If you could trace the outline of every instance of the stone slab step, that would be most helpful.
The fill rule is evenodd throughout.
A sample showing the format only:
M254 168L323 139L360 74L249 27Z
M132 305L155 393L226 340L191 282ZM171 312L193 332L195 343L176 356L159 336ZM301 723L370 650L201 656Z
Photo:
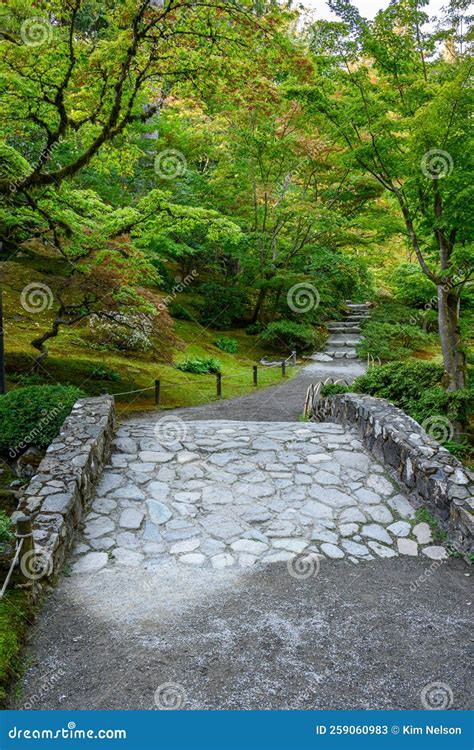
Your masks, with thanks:
M361 333L361 328L358 326L353 326L343 327L336 326L329 328L330 334L350 335L357 335Z
M360 342L362 336L352 335L342 335L334 334L329 337L327 341L328 346L342 347L344 346L349 347L353 347Z
M324 353L336 359L340 359L344 358L351 359L357 359L357 351L353 348L345 348L341 347L339 348L329 348L325 349Z

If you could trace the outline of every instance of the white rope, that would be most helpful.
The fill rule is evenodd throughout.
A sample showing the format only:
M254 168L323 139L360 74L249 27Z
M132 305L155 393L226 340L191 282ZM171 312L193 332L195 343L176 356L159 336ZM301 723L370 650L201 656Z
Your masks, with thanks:
M23 546L24 538L21 538L18 544L15 555L12 562L8 573L0 592L0 600L2 599L5 593L12 574L13 570L17 563L22 546Z

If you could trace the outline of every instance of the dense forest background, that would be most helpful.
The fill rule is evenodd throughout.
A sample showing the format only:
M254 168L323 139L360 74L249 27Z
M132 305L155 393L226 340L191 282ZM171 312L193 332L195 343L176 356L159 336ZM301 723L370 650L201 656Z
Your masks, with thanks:
M437 19L429 19L423 0L399 0L368 22L345 0L330 3L339 20L332 22L307 17L297 3L269 1L121 0L12 0L2 7L0 165L0 213L6 382L9 394L21 392L44 410L45 387L61 385L61 409L81 393L115 392L122 409L150 408L154 378L171 385L163 391L164 406L204 402L215 394L215 384L203 376L221 370L228 378L227 396L251 390L251 367L264 356L281 357L296 349L299 357L322 349L328 333L324 322L342 317L345 300L374 303L359 354L377 364L364 388L392 399L421 421L440 414L455 426L440 436L468 461L473 327L472 26L468 2L454 0ZM262 375L261 386L275 382L279 374L270 369Z

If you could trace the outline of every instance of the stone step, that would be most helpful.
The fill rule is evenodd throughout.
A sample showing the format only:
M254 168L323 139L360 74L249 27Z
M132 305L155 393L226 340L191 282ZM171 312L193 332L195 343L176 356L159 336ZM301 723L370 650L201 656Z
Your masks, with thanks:
M328 346L341 347L347 346L352 348L361 341L361 336L339 335L337 334L329 336L329 337L326 343Z
M351 359L357 359L357 354L356 349L350 348L338 347L340 348L329 348L325 349L324 353L336 359L340 359L344 358Z
M361 328L358 326L349 326L345 327L335 326L329 328L330 334L353 335L357 335L361 333Z
M341 321L331 321L325 324L331 330L335 328L346 328L357 327L357 324L350 321L345 320Z
M368 305L364 304L346 304L346 308L350 310L357 311L367 311L370 309Z
M348 316L345 322L352 323L360 323L365 321L369 319L371 317L368 315L350 315L352 316Z

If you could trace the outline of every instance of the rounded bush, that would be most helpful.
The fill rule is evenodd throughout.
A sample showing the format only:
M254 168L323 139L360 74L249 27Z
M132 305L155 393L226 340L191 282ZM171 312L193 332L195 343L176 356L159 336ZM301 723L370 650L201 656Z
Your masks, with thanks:
M222 336L215 340L214 344L222 351L233 354L237 353L238 349L238 344L237 340L226 336Z
M31 386L15 389L0 397L0 453L14 457L20 454L30 446L41 448L46 448L58 433L64 420L69 414L75 402L86 395L80 389L70 386Z
M177 369L182 370L180 371L196 374L215 374L221 372L221 363L216 359L212 357L203 357L201 358L187 359L176 365Z
M301 351L316 350L321 343L318 339L318 334L316 330L310 326L286 320L281 320L269 324L261 335L261 340L271 345L281 347L286 347L292 350Z

